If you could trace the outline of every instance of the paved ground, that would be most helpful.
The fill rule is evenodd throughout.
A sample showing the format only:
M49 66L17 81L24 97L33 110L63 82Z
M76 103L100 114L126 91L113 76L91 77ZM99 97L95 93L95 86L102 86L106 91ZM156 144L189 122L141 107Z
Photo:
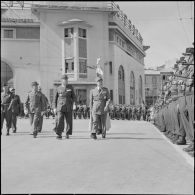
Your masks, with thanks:
M5 130L1 138L1 192L4 193L132 193L137 194L141 193L150 194L154 193L163 194L193 194L194 190L194 178L193 167L189 165L184 157L170 144L165 139L152 124L142 121L112 121L112 128L107 134L107 139L90 140L89 135L88 128L88 120L74 120L74 135L68 140L57 140L55 135L51 130L54 125L52 119L44 120L43 132L35 139L28 133L29 129L28 119L20 119L18 122L18 133L5 136Z

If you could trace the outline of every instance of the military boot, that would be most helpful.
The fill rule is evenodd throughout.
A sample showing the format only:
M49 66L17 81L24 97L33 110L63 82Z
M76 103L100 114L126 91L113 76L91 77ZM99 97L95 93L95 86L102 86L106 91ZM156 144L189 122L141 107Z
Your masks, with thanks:
M176 142L177 145L185 145L186 144L186 140L184 136L179 136L179 138Z
M173 139L171 140L174 144L179 140L179 136L178 135L174 135Z
M62 135L60 135L58 134L56 138L57 139L62 139Z
M91 133L91 138L95 140L97 139L96 133Z
M36 138L37 136L37 132L33 132L33 137Z
M184 151L189 152L194 151L194 142L192 142L188 147L183 149Z

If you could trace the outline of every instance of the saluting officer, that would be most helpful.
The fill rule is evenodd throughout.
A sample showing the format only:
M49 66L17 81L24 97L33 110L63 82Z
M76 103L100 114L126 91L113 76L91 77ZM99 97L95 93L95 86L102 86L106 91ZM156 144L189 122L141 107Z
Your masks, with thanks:
M25 103L26 110L28 110L30 121L30 122L32 129L33 133L33 137L36 138L38 133L38 131L40 128L40 119L43 112L44 101L43 98L42 94L38 91L38 84L35 80L31 85L32 87L32 91L29 92L26 100Z
M62 84L57 89L55 97L55 114L57 111L57 119L58 117L56 129L57 139L62 139L62 133L64 129L64 117L66 121L66 138L68 139L70 134L71 136L72 134L72 129L73 113L72 115L73 109L73 105L74 101L76 104L76 98L72 85L68 84L68 76L66 75L62 75L61 80Z
M97 87L91 90L90 93L90 108L92 116L92 120L93 124L91 134L91 138L96 139L97 139L96 133L100 134L99 133L98 131L99 129L99 125L101 126L102 134L102 138L105 138L106 136L106 120L108 109L108 108L110 101L110 95L108 89L105 87L103 87L103 80L101 77L97 77L96 79Z
M13 133L16 133L17 127L17 117L21 112L21 103L20 98L19 96L15 94L15 90L14 88L10 88L10 91L12 95L12 100L9 106L8 111L9 109L12 113L12 119L11 123L12 125L12 129Z

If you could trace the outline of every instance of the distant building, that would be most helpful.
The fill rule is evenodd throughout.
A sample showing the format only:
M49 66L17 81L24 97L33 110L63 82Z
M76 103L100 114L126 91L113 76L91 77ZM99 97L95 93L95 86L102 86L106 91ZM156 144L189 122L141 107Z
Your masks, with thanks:
M1 8L1 66L3 70L1 73L1 82L6 82L9 80L16 89L16 93L20 95L23 102L27 93L30 89L30 83L35 80L39 82L43 91L52 103L55 88L60 84L60 76L65 73L69 76L69 81L73 86L79 102L88 104L90 90L95 87L95 78L96 74L95 69L89 68L96 65L96 58L101 57L100 63L104 74L104 85L109 88L113 103L120 104L139 104L145 99L144 88L144 64L145 50L150 47L143 45L143 40L139 32L127 17L113 1L86 2L82 1L33 1L31 8L25 9Z
M156 101L163 91L163 87L166 81L168 81L169 75L170 77L173 73L173 70L167 68L167 70L165 65L162 66L161 65L159 69L157 66L157 70L151 69L145 69L145 101L147 105L151 105L155 104ZM161 71L158 71L159 70Z

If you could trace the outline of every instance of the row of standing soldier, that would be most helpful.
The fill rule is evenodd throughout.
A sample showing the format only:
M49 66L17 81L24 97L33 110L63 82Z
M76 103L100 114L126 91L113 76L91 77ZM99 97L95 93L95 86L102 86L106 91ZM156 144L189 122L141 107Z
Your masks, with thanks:
M169 77L169 81L165 84L164 89L165 93L161 96L159 100L155 106L155 115L154 122L157 127L175 144L180 145L186 145L187 139L191 142L188 147L183 149L188 152L194 157L194 61L192 61L188 64L177 63L180 65L175 66L175 71L174 75Z
M110 105L109 108L109 115L112 120L116 119L119 120L139 120L143 119L145 121L149 121L150 119L150 111L147 106L143 105L138 106L122 105ZM81 118L85 119L89 119L90 117L90 107L86 105L81 105L81 104L79 105L74 107L73 110L74 119L81 119Z
M149 109L146 105L142 104L144 105L135 106L127 105L111 105L110 108L110 118L114 120L114 119L121 120L119 119L126 120L139 120L143 119L145 121L149 121L150 119L150 113Z

